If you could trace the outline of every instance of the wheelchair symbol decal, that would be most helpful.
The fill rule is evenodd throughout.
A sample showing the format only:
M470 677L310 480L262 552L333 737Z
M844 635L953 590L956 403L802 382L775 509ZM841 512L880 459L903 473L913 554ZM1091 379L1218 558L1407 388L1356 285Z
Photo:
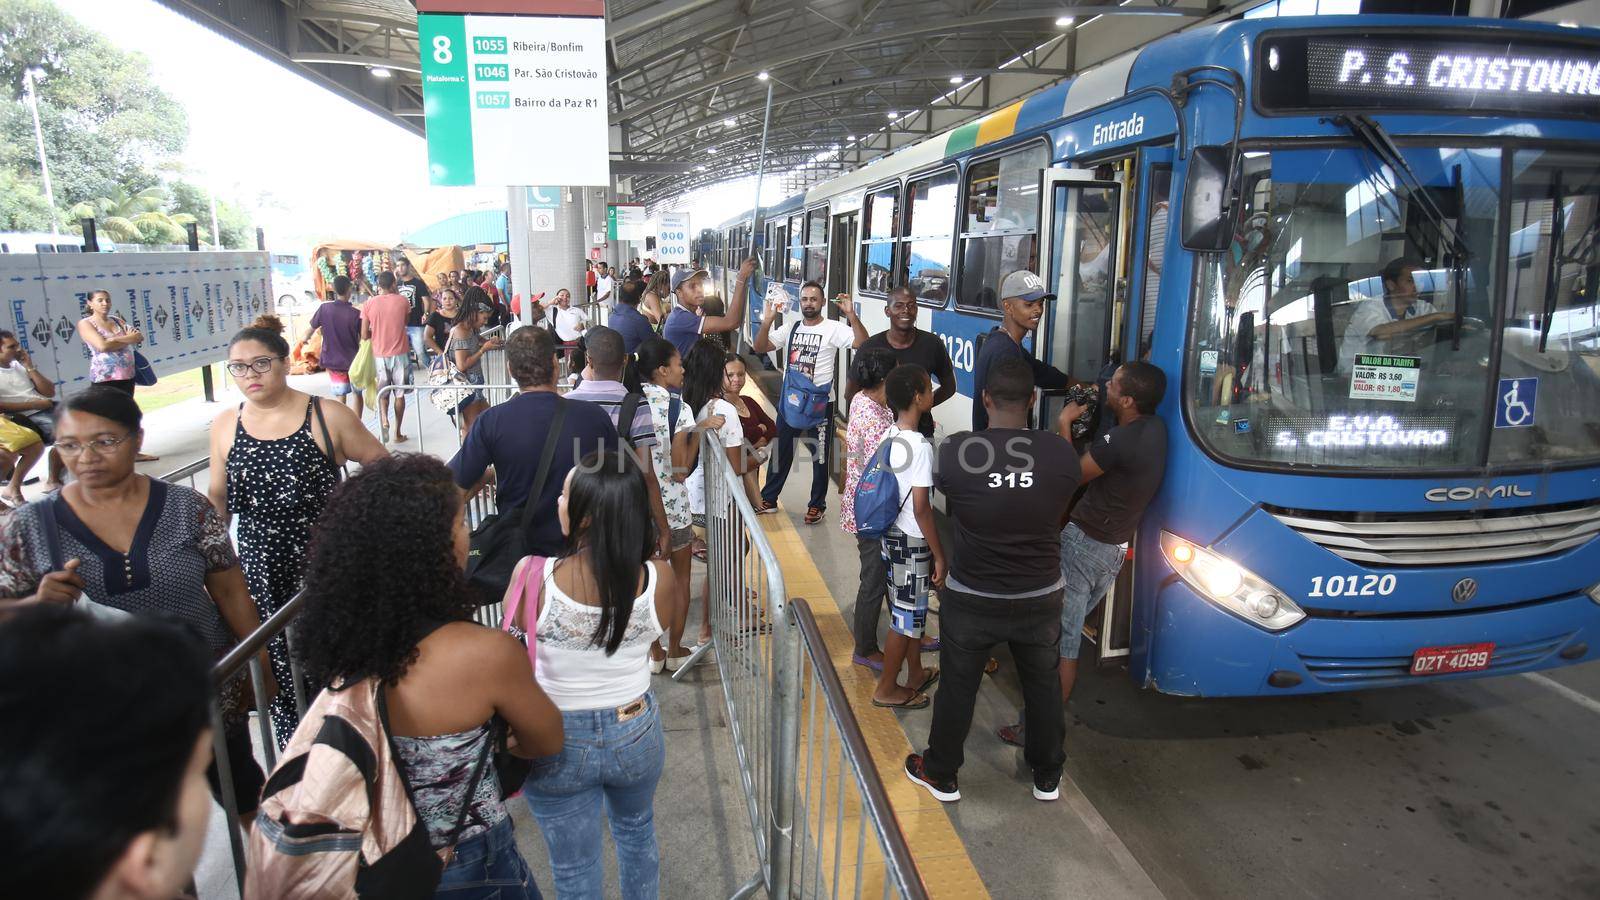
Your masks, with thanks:
M1495 423L1496 428L1528 427L1534 425L1536 414L1536 402L1538 379L1534 377L1501 379L1498 386Z

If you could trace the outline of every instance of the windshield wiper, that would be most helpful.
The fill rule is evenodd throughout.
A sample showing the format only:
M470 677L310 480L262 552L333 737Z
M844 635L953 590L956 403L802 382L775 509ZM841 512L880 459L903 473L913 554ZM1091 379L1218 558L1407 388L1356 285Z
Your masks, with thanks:
M1332 121L1350 130L1392 172L1391 187L1419 209L1449 245L1450 251L1452 284L1455 289L1453 350L1459 350L1466 303L1464 272L1472 254L1458 228L1452 226L1384 128L1368 116L1356 114L1335 116ZM1459 170L1457 165L1454 185L1461 198ZM1457 207L1458 219L1465 217L1464 207Z
M1554 203L1552 211L1551 240L1543 314L1540 331L1539 351L1542 355L1546 350L1558 299L1562 252L1564 241L1564 215L1565 201L1560 169L1552 172L1552 188Z

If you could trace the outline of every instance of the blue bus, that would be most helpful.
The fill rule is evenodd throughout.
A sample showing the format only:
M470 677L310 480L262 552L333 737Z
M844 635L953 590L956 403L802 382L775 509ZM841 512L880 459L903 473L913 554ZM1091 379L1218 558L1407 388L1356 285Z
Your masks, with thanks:
M906 283L927 309L921 321L951 349L960 391L936 411L940 437L969 427L976 346L998 323L999 281L1016 268L1034 269L1057 294L1034 340L1033 353L1080 380L1092 383L1122 359L1148 358L1169 376L1160 414L1171 435L1167 473L1115 587L1084 625L1089 647L1148 688L1177 695L1226 696L1322 692L1537 670L1587 661L1600 651L1600 32L1522 22L1368 15L1235 21L1177 32L967 125L862 167L756 216L766 240L766 274L790 287L807 278L853 295L870 330L882 329L884 290ZM722 237L724 291L743 243L732 240L735 221ZM1042 422L1064 401L1042 391Z

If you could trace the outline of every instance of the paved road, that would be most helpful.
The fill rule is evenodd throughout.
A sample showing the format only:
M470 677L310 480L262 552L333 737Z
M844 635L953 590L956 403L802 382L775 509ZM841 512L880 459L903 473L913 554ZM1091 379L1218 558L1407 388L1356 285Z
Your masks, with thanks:
M1394 896L1600 897L1600 702L1600 666L1590 665L1546 676L1578 694L1577 698L1535 677L1520 676L1307 698L1191 700L1138 691L1120 670L1082 677L1069 714L1068 771L1167 897ZM1015 702L1014 687L997 682Z

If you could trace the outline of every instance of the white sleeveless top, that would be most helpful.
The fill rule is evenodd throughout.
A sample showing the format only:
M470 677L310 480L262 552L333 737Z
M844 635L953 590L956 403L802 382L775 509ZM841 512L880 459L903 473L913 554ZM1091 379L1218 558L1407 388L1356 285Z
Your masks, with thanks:
M537 631L538 682L558 708L563 712L618 707L638 698L650 689L649 650L664 631L655 610L656 567L647 563L647 584L636 600L621 643L613 655L607 656L603 647L591 642L600 618L600 608L581 604L566 595L554 582L553 575L558 560L551 559L546 566Z

